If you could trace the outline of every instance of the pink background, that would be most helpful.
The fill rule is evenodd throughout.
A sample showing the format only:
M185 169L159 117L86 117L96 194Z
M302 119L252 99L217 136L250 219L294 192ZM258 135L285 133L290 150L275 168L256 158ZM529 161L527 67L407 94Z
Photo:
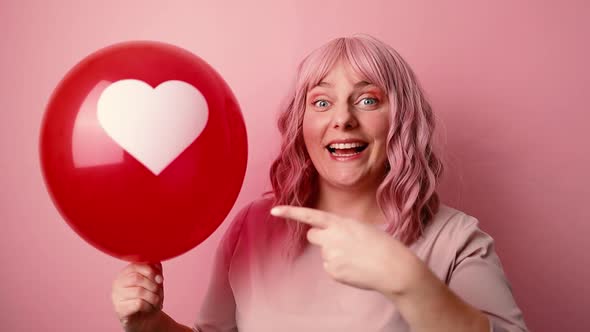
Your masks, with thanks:
M38 157L38 136L44 107L54 87L71 67L91 52L117 42L139 39L157 40L179 45L203 57L223 75L240 101L249 133L249 164L243 189L229 217L240 207L269 188L267 173L272 158L277 152L276 114L300 58L313 48L333 37L362 32L373 34L395 47L416 70L444 127L447 173L442 192L445 202L481 219L482 227L494 237L507 274L530 329L534 331L588 331L590 300L589 224L588 200L590 196L589 114L587 104L590 82L588 34L590 9L587 1L372 1L214 1L122 1L13 1L0 1L0 150L0 217L3 227L0 233L0 326L7 331L115 331L119 328L110 303L111 282L125 263L103 254L80 239L59 216L43 185ZM228 223L224 224L200 247L165 263L166 312L183 324L191 325L207 286L213 250Z

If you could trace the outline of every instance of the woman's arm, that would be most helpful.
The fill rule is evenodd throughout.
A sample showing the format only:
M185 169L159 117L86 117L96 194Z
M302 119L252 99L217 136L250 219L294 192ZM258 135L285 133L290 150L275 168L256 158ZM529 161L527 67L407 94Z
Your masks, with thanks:
M318 210L303 207L279 206L270 211L273 215L299 221L313 226L306 235L310 243L321 247L325 270L334 280L357 288L375 290L393 301L403 317L415 331L481 331L488 332L495 329L510 332L527 331L522 314L515 302L508 282L503 272L499 258L495 253L493 239L477 227L477 219L458 213L455 220L446 224L455 227L446 231L448 239L442 241L437 251L448 254L443 263L449 265L448 286L432 272L428 266L406 246L392 236L372 225Z
M156 326L154 332L195 332L190 328L178 323L172 319L172 318L162 311L160 311Z
M398 255L404 258L405 264L401 267L395 265L398 260L385 259L384 268L381 275L383 280L392 280L391 273L406 272L402 279L402 288L393 288L399 284L389 282L390 286L381 292L399 307L400 312L413 327L414 331L423 331L436 326L436 330L444 331L449 330L458 331L473 324L473 328L465 330L479 331L485 320L489 326L485 331L523 332L527 330L522 313L514 299L510 284L503 271L500 260L495 251L494 239L478 227L478 220L465 214L458 214L453 222L447 224L455 226L436 249L440 252L444 250L447 254L436 257L450 257L449 272L443 279L432 271L429 266L413 253L398 251Z
M197 332L238 332L236 318L236 305L233 290L230 284L229 273L231 263L243 226L246 222L249 211L253 202L240 210L233 220L220 241L216 251L209 285L192 331Z
M489 320L485 314L465 302L448 288L425 264L416 257L414 267L409 274L409 282L405 290L401 292L385 292L385 296L394 302L400 313L410 326L412 331L418 332L422 331L487 332L491 331ZM394 271L390 273L400 273Z

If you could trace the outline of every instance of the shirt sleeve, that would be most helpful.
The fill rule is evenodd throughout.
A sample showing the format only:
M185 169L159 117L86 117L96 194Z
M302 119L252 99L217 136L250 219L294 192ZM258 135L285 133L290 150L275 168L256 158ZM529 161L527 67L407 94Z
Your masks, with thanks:
M242 209L233 220L220 241L215 254L212 273L209 285L202 306L192 329L195 332L234 332L238 331L235 318L236 305L232 289L229 283L229 279L228 274L231 261L237 243L239 239L242 227L250 206Z
M448 287L467 302L480 310L487 315L490 322L490 332L515 332L528 331L524 321L523 315L513 297L511 286L505 275L499 258L494 249L494 240L478 227L478 219L464 214L465 222L461 230L456 238L457 242L457 251Z

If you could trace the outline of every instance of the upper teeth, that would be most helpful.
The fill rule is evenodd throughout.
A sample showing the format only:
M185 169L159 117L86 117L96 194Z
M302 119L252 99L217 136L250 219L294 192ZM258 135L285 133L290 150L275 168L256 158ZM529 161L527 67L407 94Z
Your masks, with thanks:
M362 143L357 142L353 143L339 143L331 144L330 143L329 148L336 149L349 149L363 146L364 144Z

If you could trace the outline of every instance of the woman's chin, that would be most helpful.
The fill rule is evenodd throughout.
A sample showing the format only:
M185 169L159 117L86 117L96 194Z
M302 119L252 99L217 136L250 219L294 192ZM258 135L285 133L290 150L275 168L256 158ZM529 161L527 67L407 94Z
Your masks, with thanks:
M348 174L342 174L337 177L331 176L333 177L324 178L323 180L332 187L340 189L356 189L364 187L368 184L372 182L370 178L363 176Z

